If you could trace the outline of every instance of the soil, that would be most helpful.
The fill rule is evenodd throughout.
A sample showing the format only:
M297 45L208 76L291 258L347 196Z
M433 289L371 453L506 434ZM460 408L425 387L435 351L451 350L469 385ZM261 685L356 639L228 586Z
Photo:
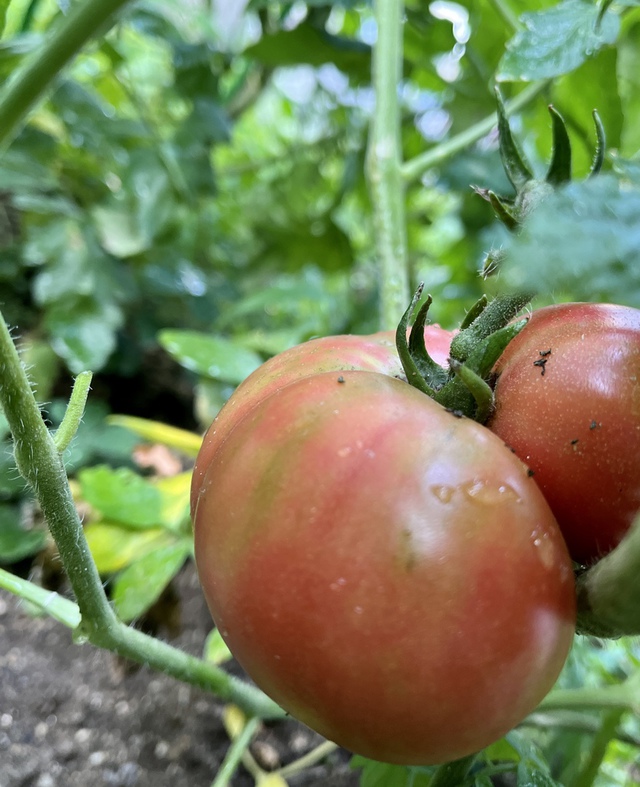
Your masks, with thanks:
M201 787L209 787L226 752L229 741L222 722L222 705L211 695L87 645L74 644L69 630L51 619L33 616L20 600L0 590L0 787ZM157 632L174 645L199 656L212 625L192 565L188 565L174 584L179 614L177 632L161 627ZM276 768L298 758L324 740L292 719L262 728L250 750L264 769ZM349 768L349 753L337 749L321 763L287 779L291 787L322 785L329 787L356 787L359 776ZM241 766L230 784L234 787L252 787L254 780Z

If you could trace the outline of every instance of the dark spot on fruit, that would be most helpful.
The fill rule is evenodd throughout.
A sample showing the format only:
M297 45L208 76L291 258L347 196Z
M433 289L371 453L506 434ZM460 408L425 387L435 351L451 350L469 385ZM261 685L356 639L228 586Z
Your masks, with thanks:
M337 379L337 382L340 383L345 383L345 378L343 376L339 376Z
M589 428L592 430L596 429L600 424L599 424L594 420L592 420Z
M540 368L541 370L541 376L544 376L545 372L545 368L548 360L548 358L544 357L533 362L533 365Z
M549 349L545 351L539 351L539 355L542 357L547 357L551 354L552 350L550 349Z
M578 438L571 440L571 445L574 446L578 444L579 440L580 439L576 439Z
M527 475L528 477L532 477L535 475L535 471L530 468L528 468L527 471Z

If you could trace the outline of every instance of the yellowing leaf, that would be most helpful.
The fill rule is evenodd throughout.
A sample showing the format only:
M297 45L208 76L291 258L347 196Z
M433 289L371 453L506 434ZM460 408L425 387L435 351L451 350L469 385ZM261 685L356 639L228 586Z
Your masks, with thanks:
M107 418L108 423L126 428L148 441L161 444L177 450L191 457L196 457L202 443L202 437L192 432L174 427L163 423L132 416L114 415Z
M156 549L173 543L174 538L164 530L160 528L154 528L141 531L128 530L120 526L106 522L98 522L87 525L85 533L92 554L100 574L109 574L121 570L134 561Z
M169 527L178 527L188 515L190 500L190 490L192 473L188 471L174 476L162 478L155 482L156 488L160 491L162 499L161 507L162 515L162 522Z
M242 731L246 724L247 720L245 715L241 709L234 705L230 704L225 707L223 713L223 722L226 730L231 740L235 740Z
M257 775L256 783L257 787L288 787L288 784L284 778L276 773L266 774L260 774Z
M204 649L204 658L208 661L213 663L219 665L231 659L232 655L229 649L218 630L214 628L207 637Z

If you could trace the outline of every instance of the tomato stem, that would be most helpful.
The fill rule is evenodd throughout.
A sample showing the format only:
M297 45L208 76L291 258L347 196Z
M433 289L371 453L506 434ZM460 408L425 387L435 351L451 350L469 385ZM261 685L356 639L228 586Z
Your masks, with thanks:
M638 517L620 544L611 552L585 571L578 575L577 582L578 616L578 632L594 636L614 638L622 636L634 636L640 634L640 518Z
M83 371L75 379L69 402L62 421L55 433L54 440L59 453L63 453L70 444L78 429L83 416L90 387L92 376L91 371Z
M108 601L77 512L60 452L43 419L19 355L3 317L0 312L0 403L14 438L14 457L20 473L33 489L53 537L76 599L81 619L73 631L77 642L89 642L213 692L223 699L234 702L253 715L269 718L283 717L284 712L259 690L216 667L126 625L118 619ZM67 624L77 619L70 608L57 606ZM8 588L24 597L30 588L15 586ZM39 604L45 611L47 604Z
M409 280L405 212L405 192L401 169L402 162L401 143L401 116L398 95L398 87L402 79L403 23L403 0L386 0L374 4L378 34L372 55L372 79L376 100L368 141L366 170L374 213L374 228L379 265L380 309L380 329L393 329L404 309L409 295Z
M57 75L93 36L100 30L106 32L107 26L111 24L117 11L126 4L127 0L85 0L87 1L71 5L71 9L42 47L18 72L15 79L10 80L0 95L0 147L8 145L31 109L43 96Z

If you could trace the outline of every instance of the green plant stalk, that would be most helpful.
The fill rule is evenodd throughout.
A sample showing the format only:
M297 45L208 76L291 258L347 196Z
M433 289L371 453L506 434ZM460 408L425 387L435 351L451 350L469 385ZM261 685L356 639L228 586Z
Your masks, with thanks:
M83 416L90 387L92 377L92 373L88 371L83 371L75 379L69 402L62 421L55 433L54 440L59 453L63 453L70 444L78 429Z
M80 623L81 617L77 604L61 596L57 593L48 591L26 580L0 568L0 587L34 605L44 613L71 629L75 629Z
M598 732L595 736L589 751L589 757L580 772L573 781L572 787L592 787L598 774L609 744L616 736L617 729L622 717L626 712L623 710L615 710L607 713L602 720L600 728Z
M585 715L583 712L569 711L548 713L540 713L536 712L527 717L520 723L519 727L532 727L545 730L559 729L582 734L598 735L602 728L602 722L597 718ZM612 738L624 743L640 748L640 737L632 735L620 728L616 728ZM613 711L613 713L620 713L620 711Z
M447 161L466 149L491 131L497 125L497 113L492 114L450 139L440 143L431 149L404 163L401 168L402 178L408 183L417 180L428 170ZM551 84L551 80L544 80L530 85L510 101L506 103L506 115L512 115L530 103Z
M625 537L615 549L578 577L576 585L578 608L578 632L601 637L614 637L640 635L640 518L637 518Z
M379 284L380 288L380 328L390 330L395 328L410 299L405 210L405 191L401 170L401 122L398 90L402 77L402 60L403 0L377 0L374 4L378 35L372 54L372 77L376 100L369 136L367 150L366 170L374 215L375 244L380 266Z
M518 32L522 27L518 17L509 6L506 0L491 0L491 4L507 25L513 32Z
M211 787L228 787L238 767L260 724L260 719L256 717L248 719L239 735L232 741L214 781L212 782Z
M618 709L636 713L640 712L640 693L637 689L632 690L628 681L622 684L596 688L566 689L557 689L552 691L539 705L535 712L545 712L557 710L582 711L589 710L611 710Z
M185 653L124 624L117 618L105 595L101 580L91 554L77 513L60 453L42 418L23 366L4 320L0 313L0 403L14 437L14 454L19 471L35 492L78 603L81 620L75 630L77 642L87 641L182 680L212 691L224 700L234 702L251 714L267 718L281 717L285 713L262 692L212 665Z
M105 25L111 21L118 10L126 4L127 0L85 0L85 2L73 3L68 15L62 19L60 23L38 52L33 56L27 62L7 84L0 95L0 149L8 145L31 109L43 96L49 88L58 74L93 36Z

